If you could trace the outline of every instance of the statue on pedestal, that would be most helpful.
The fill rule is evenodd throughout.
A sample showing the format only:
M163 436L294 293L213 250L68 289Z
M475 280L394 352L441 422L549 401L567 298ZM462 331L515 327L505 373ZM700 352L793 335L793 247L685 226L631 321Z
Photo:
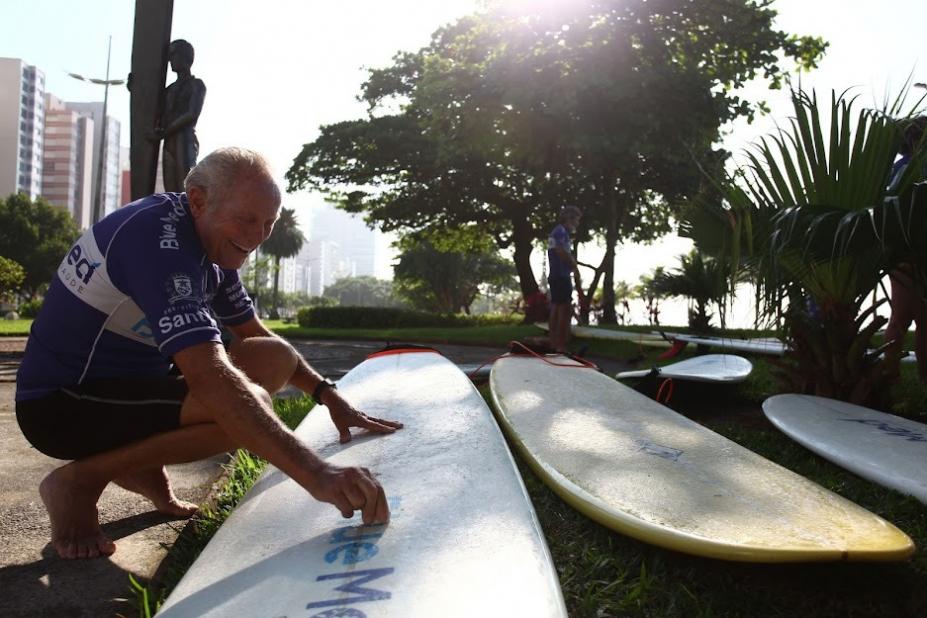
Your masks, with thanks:
M184 39L177 39L170 44L168 54L171 68L177 75L177 80L166 88L163 112L153 134L155 140L163 139L162 162L163 180L165 191L180 192L184 191L183 182L190 169L196 164L199 146L195 131L195 126L203 106L206 90L204 82L190 74L194 58L194 47Z

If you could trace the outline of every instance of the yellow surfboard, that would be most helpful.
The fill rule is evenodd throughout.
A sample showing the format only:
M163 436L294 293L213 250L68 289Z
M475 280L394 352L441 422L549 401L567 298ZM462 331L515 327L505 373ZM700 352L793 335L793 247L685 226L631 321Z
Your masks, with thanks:
M735 561L762 562L859 561L890 561L906 559L915 549L912 540L893 525L853 503L719 435L602 374L559 355L544 358L506 357L496 361L489 379L497 418L513 444L547 485L574 508L607 527L649 543L690 554Z

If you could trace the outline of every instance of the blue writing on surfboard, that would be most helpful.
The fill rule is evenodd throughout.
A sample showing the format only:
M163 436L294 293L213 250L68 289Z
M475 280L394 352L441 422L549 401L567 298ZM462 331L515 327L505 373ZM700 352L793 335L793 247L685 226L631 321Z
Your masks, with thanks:
M389 600L393 594L389 591L366 587L365 584L391 574L396 570L393 566L363 570L351 570L344 572L321 575L316 578L316 582L344 579L350 580L335 587L332 592L342 593L341 598L333 598L307 603L306 609L329 607L334 608L314 614L309 618L366 618L366 614L360 610L343 606L359 603ZM385 533L386 525L363 525L361 526L346 526L334 530L329 539L329 543L336 546L327 552L324 557L325 563L332 564L341 561L342 565L352 566L371 559L378 554L377 540ZM394 496L387 499L394 518L398 514L401 498Z
M367 618L365 613L359 610L352 608L336 608L317 613L309 618Z
M868 419L839 419L844 421L857 423L875 427L880 430L891 435L903 438L907 441L916 442L927 442L927 435L892 425L883 421Z
M334 591L356 595L352 597L312 602L305 607L308 609L383 600L391 598L391 592L362 587L362 585L379 578L393 573L395 569L391 567L377 569L357 570L348 572L323 575L317 577L315 581L323 581L336 579L355 578L348 582L335 587Z

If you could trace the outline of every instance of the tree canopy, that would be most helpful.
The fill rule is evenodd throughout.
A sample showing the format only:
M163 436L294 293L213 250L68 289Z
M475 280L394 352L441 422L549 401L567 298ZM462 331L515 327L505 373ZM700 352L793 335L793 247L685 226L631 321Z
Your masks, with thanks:
M32 200L25 193L18 193L0 201L0 249L5 257L19 263L26 273L21 286L29 296L34 297L40 289L51 281L62 259L80 234L70 214L64 209L54 206L42 198Z
M8 298L18 291L25 278L25 272L21 265L13 260L0 256L0 301L4 300Z
M323 294L324 298L332 299L334 304L345 306L391 307L398 307L402 304L395 294L393 283L385 280L381 280L371 276L343 277L326 287Z
M511 263L500 256L489 237L473 228L451 231L445 230L428 230L406 236L397 243L400 250L399 258L394 267L394 275L398 294L418 309L442 313L470 312L470 308L483 286L492 285L504 285L513 278L513 269Z
M604 239L607 253L591 282L589 296L603 282L606 321L614 321L614 250L620 239L649 240L667 232L677 204L703 190L702 169L720 171L725 154L714 149L724 124L740 116L751 117L763 104L746 102L735 94L737 87L758 76L778 88L790 62L812 69L826 45L817 38L793 36L773 28L774 11L768 2L748 0L585 0L537 8L533 14L509 14L501 3L436 31L427 48L397 54L391 66L371 71L360 96L369 105L368 117L324 126L315 140L303 147L287 174L289 189L320 188L348 211L361 212L386 230L419 230L429 226L448 228L476 223L502 248L512 247L521 291L526 298L538 291L537 280L529 262L533 244L547 234L560 207L570 202L586 212L577 238L583 242L594 235Z

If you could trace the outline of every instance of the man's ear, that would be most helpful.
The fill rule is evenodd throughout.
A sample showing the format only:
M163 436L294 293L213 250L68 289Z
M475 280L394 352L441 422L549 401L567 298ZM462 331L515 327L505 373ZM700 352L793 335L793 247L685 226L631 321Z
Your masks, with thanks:
M205 212L206 206L207 193L203 188L196 186L191 186L187 192L188 203L189 203L192 215L195 219L200 217Z

